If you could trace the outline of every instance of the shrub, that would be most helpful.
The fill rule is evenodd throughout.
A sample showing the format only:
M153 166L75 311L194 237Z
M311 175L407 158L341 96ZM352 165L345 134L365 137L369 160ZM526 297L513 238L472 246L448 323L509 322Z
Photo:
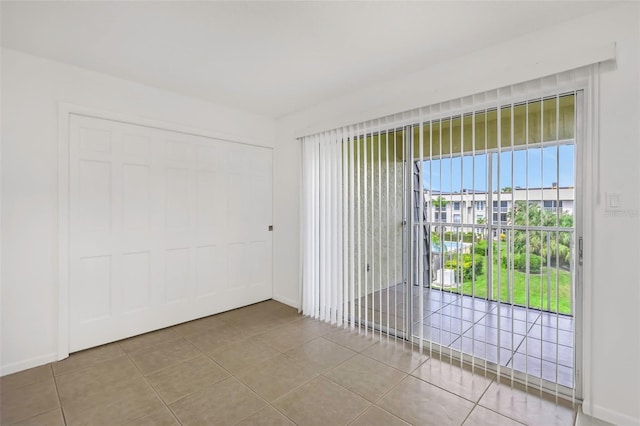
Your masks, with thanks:
M481 239L480 235L477 235L476 233L475 237L473 232L465 232L463 236L463 241L469 243L480 240Z
M531 273L535 273L537 274L541 272L541 267L543 263L542 261L542 257L534 254L530 254L529 265L530 271Z
M482 240L476 243L475 242L473 249L476 254L477 255L486 256L488 253L488 244L486 240Z
M513 268L517 270L522 272L526 272L526 253L518 253L513 256L511 260ZM541 267L543 263L541 257L534 254L529 254L529 272L532 273L537 274L541 272ZM501 260L503 266L507 266L507 256L503 255Z
M476 254L475 258L470 254L465 254L460 257L457 256L450 260L446 261L445 268L455 270L456 274L457 282L470 281L475 273L476 276L480 275L483 271L483 265L484 257ZM462 263L459 271L458 267L458 259ZM473 264L475 259L475 265Z
M439 244L440 242L440 237L438 233L434 232L433 231L430 235L430 240L432 244Z
M443 236L445 241L456 241L457 239L457 235L455 232L451 231L446 231Z

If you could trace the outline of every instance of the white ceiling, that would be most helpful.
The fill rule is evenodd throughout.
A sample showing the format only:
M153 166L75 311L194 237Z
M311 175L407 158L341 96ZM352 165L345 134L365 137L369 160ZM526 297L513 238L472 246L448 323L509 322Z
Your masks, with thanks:
M244 2L57 2L12 2L2 1L1 33L3 46L134 81L275 118L329 99L454 57L606 7L610 2Z

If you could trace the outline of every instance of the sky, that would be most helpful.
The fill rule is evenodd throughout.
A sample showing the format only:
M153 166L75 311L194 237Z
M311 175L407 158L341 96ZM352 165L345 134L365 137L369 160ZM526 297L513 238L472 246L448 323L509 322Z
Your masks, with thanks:
M480 191L487 191L488 183L488 158L492 157L493 192L499 188L512 187L532 188L549 187L556 182L560 187L575 186L574 144L524 150L518 150L500 153L482 154L470 156L448 158L423 162L424 178L424 188L435 191L454 192L464 189Z

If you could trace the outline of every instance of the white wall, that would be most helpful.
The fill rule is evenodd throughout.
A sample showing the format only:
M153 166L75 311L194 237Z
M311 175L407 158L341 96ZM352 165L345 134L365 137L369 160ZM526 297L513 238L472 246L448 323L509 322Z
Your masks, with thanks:
M231 140L243 141L270 147L274 144L275 122L271 119L218 106L207 102L50 61L11 50L2 49L2 271L0 364L3 375L54 360L57 352L57 193L58 103L65 102L98 109L177 124L226 136Z
M299 204L300 146L295 137L309 131L324 130L525 81L559 71L558 64L571 64L576 52L586 52L611 42L617 42L617 60L615 66L604 67L601 83L601 175L585 198L592 203L585 207L594 220L586 233L588 250L586 254L585 298L593 300L585 319L592 326L585 330L584 412L617 424L640 424L640 273L638 268L640 227L640 167L640 129L639 125L640 109L640 5L629 3L592 14L437 65L401 79L393 80L316 106L280 119L277 125L274 179L274 219L277 232L274 236L274 298L297 305L299 298ZM621 214L615 217L605 210L604 197L607 192L619 192ZM597 203L594 194L598 184L602 192L601 202Z

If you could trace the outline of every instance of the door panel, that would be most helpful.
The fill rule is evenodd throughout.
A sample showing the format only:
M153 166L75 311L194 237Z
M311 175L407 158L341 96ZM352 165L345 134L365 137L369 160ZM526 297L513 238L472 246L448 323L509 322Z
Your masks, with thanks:
M272 176L272 151L268 149L101 119L71 115L70 128L70 352L79 350L268 299L272 293L271 270L271 234L267 228L271 224Z

